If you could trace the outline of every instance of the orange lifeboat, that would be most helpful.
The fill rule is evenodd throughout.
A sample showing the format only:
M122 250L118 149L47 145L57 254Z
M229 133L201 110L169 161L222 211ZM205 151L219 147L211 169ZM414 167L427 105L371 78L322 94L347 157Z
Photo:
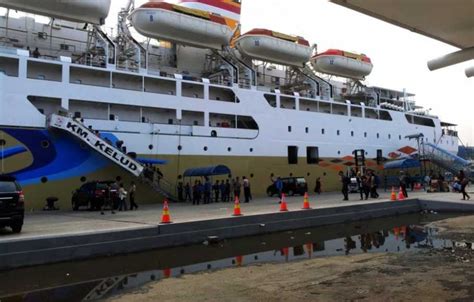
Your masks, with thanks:
M288 35L265 29L254 29L240 36L235 42L236 48L244 55L253 59L265 61L283 65L296 66L301 66L308 62L311 56L312 49L308 41L301 37Z
M311 63L314 69L319 72L348 78L359 79L363 79L370 74L373 68L373 65L369 57L363 54L357 54L340 50L330 49L325 52L320 53L316 55L311 59Z
M95 24L104 24L105 20L108 15L111 4L111 0L87 0L75 1L53 0L43 0L39 1L27 0L0 0L0 6L8 8L46 16L76 22L85 22Z
M227 24L226 19L218 15L205 11L185 7L165 2L148 2L132 12L129 18L137 31L144 36L148 37L201 48L220 49L224 46L229 45L233 34L232 28Z

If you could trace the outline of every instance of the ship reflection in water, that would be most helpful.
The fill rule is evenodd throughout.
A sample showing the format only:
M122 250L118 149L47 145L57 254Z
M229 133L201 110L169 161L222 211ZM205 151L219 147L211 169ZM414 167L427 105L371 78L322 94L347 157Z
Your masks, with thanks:
M406 215L397 217L373 220L369 221L307 229L223 241L213 244L208 242L198 245L104 258L80 262L58 264L17 270L3 273L0 277L0 301L78 301L99 299L141 286L153 281L206 271L250 265L258 263L281 263L322 257L350 255L364 253L403 252L415 251L425 248L440 248L452 246L452 242L434 238L436 231L423 225L429 222L446 218L442 215Z

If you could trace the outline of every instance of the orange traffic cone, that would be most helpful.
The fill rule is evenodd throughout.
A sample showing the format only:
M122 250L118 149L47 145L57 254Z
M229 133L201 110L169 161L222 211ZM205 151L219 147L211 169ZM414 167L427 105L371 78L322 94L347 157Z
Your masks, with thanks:
M286 194L282 193L282 196L280 204L280 212L287 212L288 210L287 204L285 199L285 195Z
M161 223L163 224L167 224L172 223L169 210L168 201L169 200L165 199L163 205L162 218Z
M167 268L163 270L163 274L164 278L170 278L171 276L171 269Z
M405 199L402 189L402 187L400 187L398 195L398 200L401 201Z
M238 196L235 196L234 209L233 215L231 216L242 216L243 214L241 213L240 202Z
M243 262L243 256L236 256L235 262L237 266L242 266Z
M391 196L390 200L392 201L396 201L397 199L396 193L394 187L392 187Z
M307 191L304 196L304 201L302 209L307 210L311 209L308 196L308 195Z
M313 249L313 245L312 243L308 243L304 245L306 245L307 252L308 254L308 258L311 259L312 257Z
M421 190L421 183L416 183L415 186L415 190Z

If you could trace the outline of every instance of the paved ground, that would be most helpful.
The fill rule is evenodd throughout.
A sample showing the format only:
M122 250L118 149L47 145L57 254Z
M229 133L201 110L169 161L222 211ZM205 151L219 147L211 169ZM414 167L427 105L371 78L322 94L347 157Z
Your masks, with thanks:
M27 213L23 230L21 234L12 234L8 229L0 230L0 242L15 241L21 239L77 234L92 233L104 231L132 229L157 225L161 218L162 205L141 205L138 211L117 212L113 216L109 211L103 217L100 212L80 211L75 212L68 210L53 212L39 212ZM187 203L170 203L171 217L174 223L221 218L230 218L233 211L233 203L215 203L206 205L194 206ZM342 201L341 193L327 193L317 196L310 196L311 208L322 208L364 203L375 203L388 200L390 192L380 192L381 198L361 201L358 194L350 194L350 201ZM242 203L241 208L244 215L252 215L279 212L278 198L260 198L248 203ZM461 195L453 193L441 193L409 192L409 197L445 201L459 201ZM302 210L303 196L287 197L288 207L290 211Z

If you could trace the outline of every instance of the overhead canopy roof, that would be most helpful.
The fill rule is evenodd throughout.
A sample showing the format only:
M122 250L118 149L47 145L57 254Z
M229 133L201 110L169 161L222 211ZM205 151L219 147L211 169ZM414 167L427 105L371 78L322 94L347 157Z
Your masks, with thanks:
M410 158L405 158L407 159L402 159L388 162L384 164L384 169L403 169L416 168L420 167L420 163L419 160L412 159Z
M421 34L441 41L462 49L474 47L474 0L453 0L449 1L445 0L393 0L389 1L373 0L330 0L330 1L365 14Z
M226 175L231 174L231 171L227 166L223 165L219 165L215 166L203 167L187 169L184 173L184 177L194 177L209 176L222 175Z

